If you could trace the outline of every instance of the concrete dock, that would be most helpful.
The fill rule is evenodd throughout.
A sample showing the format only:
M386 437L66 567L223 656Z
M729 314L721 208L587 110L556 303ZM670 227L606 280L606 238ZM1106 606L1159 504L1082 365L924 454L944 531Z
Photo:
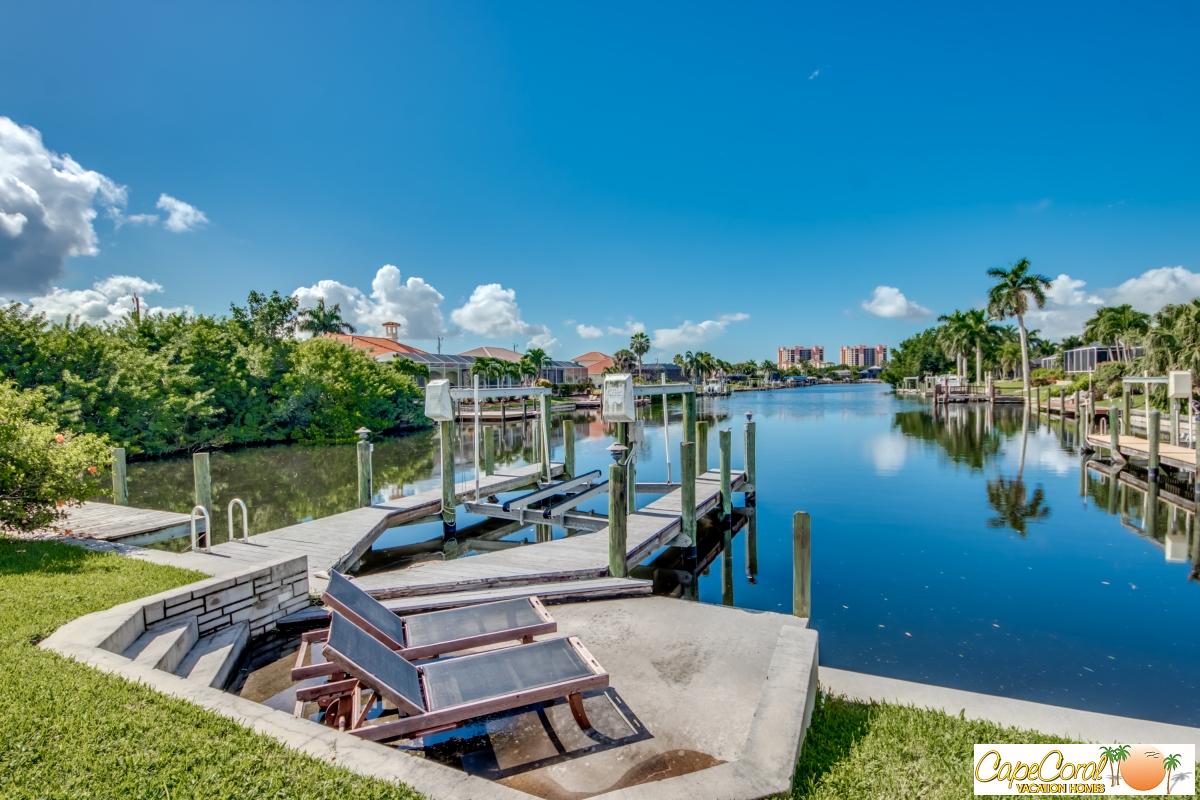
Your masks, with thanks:
M379 599L426 597L533 584L601 578L609 575L608 531L606 527L591 533L581 533L561 539L449 561L432 561L403 568L358 576L355 582ZM639 564L657 549L667 544L679 534L681 521L681 490L675 489L627 516L627 563L631 566ZM696 479L696 512L698 517L714 509L721 501L720 472L710 470ZM735 492L745 486L744 471L731 471L731 486ZM492 599L501 599L498 591Z

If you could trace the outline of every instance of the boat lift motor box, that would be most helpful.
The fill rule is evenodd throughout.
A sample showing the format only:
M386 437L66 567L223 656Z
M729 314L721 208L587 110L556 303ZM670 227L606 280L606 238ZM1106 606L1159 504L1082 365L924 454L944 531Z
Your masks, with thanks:
M429 381L426 387L425 408L425 415L432 420L441 422L454 420L453 405L450 382L444 379Z
M1168 397L1171 399L1190 399L1192 394L1192 384L1190 371L1171 371L1168 375Z
M636 401L632 375L628 374L605 375L602 398L602 415L604 420L608 422L636 422Z

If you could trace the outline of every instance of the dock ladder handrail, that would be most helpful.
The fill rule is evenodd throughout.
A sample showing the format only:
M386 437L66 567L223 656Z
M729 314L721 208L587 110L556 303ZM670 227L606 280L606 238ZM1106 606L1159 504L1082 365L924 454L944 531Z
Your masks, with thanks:
M197 505L192 508L190 522L191 546L192 551L201 551L207 553L211 553L211 525L209 513L205 507L201 505ZM201 549L198 545L198 535L196 523L198 515L204 517L205 523L205 529L204 534L205 544Z
M240 506L242 521L242 541L248 543L250 535L249 532L247 507L243 500L239 498L234 498L229 503L227 509L228 531L228 540L231 542L238 541L235 535L234 520L234 505Z

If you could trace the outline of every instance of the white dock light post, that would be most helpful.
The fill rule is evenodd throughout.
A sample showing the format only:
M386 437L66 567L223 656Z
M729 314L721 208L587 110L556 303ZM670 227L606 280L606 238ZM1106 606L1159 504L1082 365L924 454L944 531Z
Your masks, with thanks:
M453 443L454 427L453 401L450 391L450 384L448 380L441 379L429 382L426 388L426 416L439 424L440 465L442 478L442 517L444 538L452 538L456 531L456 502Z
M370 430L364 427L360 427L355 432L358 437L357 450L358 497L360 507L365 507L371 505L373 494L372 444L369 442Z
M622 489L628 511L633 511L636 500L636 479L633 458L630 450L631 440L631 431L630 426L636 423L636 400L632 375L628 374L605 375L602 398L602 414L604 421L617 424L618 442L625 449L621 473L627 485Z

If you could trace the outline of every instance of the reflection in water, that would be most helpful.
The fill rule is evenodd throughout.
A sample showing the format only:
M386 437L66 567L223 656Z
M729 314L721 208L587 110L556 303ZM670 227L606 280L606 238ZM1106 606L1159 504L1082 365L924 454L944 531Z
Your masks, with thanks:
M1119 519L1122 528L1147 539L1162 547L1164 561L1171 563L1192 564L1187 578L1193 581L1200 580L1200 537L1197 533L1195 503L1178 492L1187 488L1172 484L1160 485L1159 481L1149 482L1125 470L1114 472L1110 465L1096 461L1088 461L1081 468L1084 478L1083 485L1086 495L1093 500L1096 507Z
M1007 527L1024 537L1027 532L1028 522L1046 519L1050 514L1050 510L1045 504L1045 493L1040 485L1030 495L1023 480L1019 477L1014 479L996 478L987 482L987 496L989 504L997 515L987 520L988 527L997 528Z

